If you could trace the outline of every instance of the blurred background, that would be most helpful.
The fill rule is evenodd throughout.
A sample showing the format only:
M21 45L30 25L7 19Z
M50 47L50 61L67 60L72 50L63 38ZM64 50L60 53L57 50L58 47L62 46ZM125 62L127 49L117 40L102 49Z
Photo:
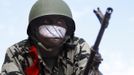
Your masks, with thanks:
M133 75L134 69L134 59L133 61L134 53L134 46L133 48L134 42L134 11L132 7L134 7L134 1L132 0L64 0L70 7L72 11L74 20L75 20L76 24L76 36L78 36L84 38L89 44L91 46L93 45L97 35L100 28L100 24L97 18L93 12L94 9L97 9L98 6L104 14L107 8L108 7L112 7L114 10L110 20L109 25L105 32L101 42L100 45L99 50L102 55L103 59L103 61L99 67L103 75ZM26 34L28 23L28 18L29 12L32 6L36 1L37 0L0 0L0 67L2 66L7 48L16 43L24 39L27 39L27 32Z

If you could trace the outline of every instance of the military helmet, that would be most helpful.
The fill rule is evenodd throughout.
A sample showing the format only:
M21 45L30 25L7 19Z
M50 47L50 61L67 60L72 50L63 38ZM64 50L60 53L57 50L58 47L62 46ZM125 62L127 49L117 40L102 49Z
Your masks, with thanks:
M67 22L68 28L69 33L74 33L75 29L75 25L74 20L73 20L71 11L68 5L62 0L38 0L33 6L31 9L29 16L29 26L31 22L32 24L32 21L35 21L33 20L44 16L53 15L57 15L64 16Z

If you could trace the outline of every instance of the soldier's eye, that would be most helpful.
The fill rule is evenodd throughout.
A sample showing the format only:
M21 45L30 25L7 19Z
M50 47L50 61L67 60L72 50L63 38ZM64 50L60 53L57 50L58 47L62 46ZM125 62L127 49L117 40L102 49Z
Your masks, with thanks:
M56 23L57 23L57 25L61 26L66 28L66 22L62 19L58 19Z
M43 24L51 24L51 20L46 18L43 22Z

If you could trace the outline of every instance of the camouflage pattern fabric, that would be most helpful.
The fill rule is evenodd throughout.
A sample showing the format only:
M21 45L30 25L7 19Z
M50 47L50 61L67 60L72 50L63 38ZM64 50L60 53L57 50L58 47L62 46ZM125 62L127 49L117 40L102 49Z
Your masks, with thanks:
M55 63L56 63L52 69L50 69L46 63L46 61L45 63L39 54L38 57L39 59L38 64L42 65L40 67L40 74L38 75L82 75L82 73L84 69L85 65L86 67L87 60L90 54L90 48L88 44L82 39L80 38L76 38L76 36L73 40L73 42L74 48L71 48L67 47L67 49L63 50L61 54L58 57ZM25 72L25 68L31 66L33 63L33 59L30 55L29 49L30 45L28 40L27 39L22 41L18 43L17 43L10 47L8 49L5 56L5 60L2 66L1 71L1 75L26 75ZM97 70L91 70L90 74L88 75L101 75L99 71Z

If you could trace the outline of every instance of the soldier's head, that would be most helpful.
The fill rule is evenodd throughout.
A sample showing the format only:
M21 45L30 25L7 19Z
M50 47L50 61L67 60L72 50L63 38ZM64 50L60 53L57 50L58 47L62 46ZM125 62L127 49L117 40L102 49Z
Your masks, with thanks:
M33 39L32 40L36 41L36 44L44 48L46 48L51 51L51 48L56 48L62 46L68 38L70 38L74 33L75 29L75 25L74 20L73 20L71 11L67 4L64 1L60 0L38 0L33 6L30 12L29 19L29 25L27 31L29 37Z

